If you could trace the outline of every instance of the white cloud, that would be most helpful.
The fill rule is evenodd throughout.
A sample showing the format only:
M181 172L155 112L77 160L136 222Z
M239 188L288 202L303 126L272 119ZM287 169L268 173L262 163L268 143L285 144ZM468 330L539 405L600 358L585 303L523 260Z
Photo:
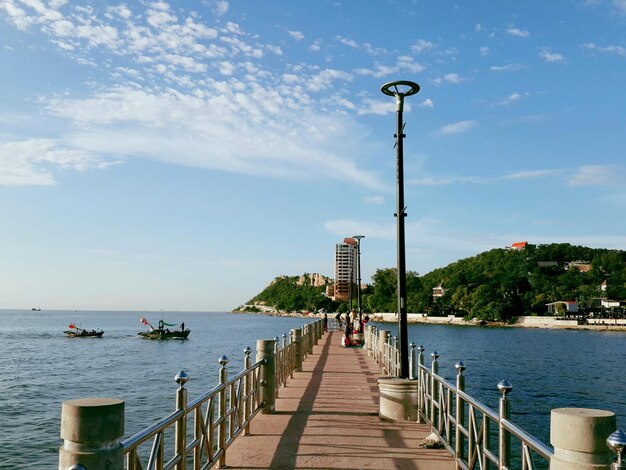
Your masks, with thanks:
M545 61L551 63L565 63L566 61L565 57L561 54L552 52L545 48L539 52L539 56Z
M516 92L513 92L508 96L496 102L497 105L502 106L506 106L516 102L520 101L523 97L528 95L528 93L521 94Z
M418 54L429 51L435 48L436 46L435 44L430 41L422 40L424 39L419 39L414 45L410 46L411 50Z
M303 40L305 38L304 34L299 31L287 31L290 36L296 40L299 41Z
M600 52L612 53L615 54L626 57L626 48L619 46L614 45L604 46L598 46L593 43L588 43L580 45L583 48L589 50L596 50Z
M524 68L521 64L513 63L515 64L509 64L502 66L492 66L490 67L490 71L498 72L509 71L516 71L520 70Z
M54 185L54 172L60 169L69 169L77 171L84 171L91 168L101 168L110 164L90 152L75 148L70 148L52 139L32 139L23 141L16 141L0 143L0 186Z
M215 2L215 7L214 9L217 15L220 16L224 15L229 9L229 2L224 0L219 0Z
M480 55L483 56L487 56L490 54L490 50L489 47L484 46L480 48Z
M573 175L569 178L568 183L571 186L587 186L608 185L617 184L620 180L617 170L613 165L587 165L579 167Z
M227 86L215 85L221 92L203 96L185 94L171 90L154 93L135 88L117 88L88 99L54 99L47 102L49 112L73 124L74 130L64 137L64 151L90 155L115 155L126 158L145 158L181 165L239 173L282 178L331 178L357 183L370 188L381 188L382 184L374 173L357 167L357 157L370 151L367 136L348 118L330 113L318 113L306 106L306 95L303 90L296 94L302 100L300 104L293 102L293 85L288 90L265 88L257 84L249 84L244 93L234 84ZM71 162L75 167L80 160Z
M433 108L434 106L434 105L433 101L429 98L427 98L419 105L420 107L429 108Z
M395 101L391 100L382 100L364 99L361 104L358 111L358 115L374 114L377 115L386 115L390 113L394 113L396 109Z
M517 37L526 37L530 36L530 35L529 31L520 29L518 28L511 27L506 30L507 34Z
M454 73L448 73L441 77L436 78L432 80L432 83L438 86L445 82L448 83L454 84L458 84L464 81L465 79L459 76L458 74Z
M449 124L444 126L439 129L438 133L441 135L450 135L464 133L476 127L478 122L474 120L467 120Z

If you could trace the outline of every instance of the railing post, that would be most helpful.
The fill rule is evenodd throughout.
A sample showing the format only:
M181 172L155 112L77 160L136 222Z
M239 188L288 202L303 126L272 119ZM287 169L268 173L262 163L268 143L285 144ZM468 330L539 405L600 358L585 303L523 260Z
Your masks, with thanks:
M417 367L418 389L418 404L417 423L423 423L423 414L425 414L424 403L424 384L422 371L422 367L424 363L424 358L423 351L426 349L421 345L417 348L418 352L418 363Z
M414 379L416 378L415 371L415 361L416 357L415 352L415 348L416 346L414 342L411 342L410 345L409 369L409 379Z
M510 469L510 435L504 428L501 421L510 419L510 402L506 396L512 391L513 388L509 381L505 379L500 381L497 386L502 395L499 401L499 468L505 467Z
M302 365L303 361L302 352L302 329L296 328L291 330L293 340L295 344L295 361L294 370L298 372L302 371Z
M431 394L430 413L430 420L432 428L437 429L437 419L435 413L435 404L438 400L438 392L437 381L435 380L435 376L438 375L438 364L437 360L439 355L435 350L431 355L432 360L431 371L432 373L430 386L431 384L430 396Z
M120 441L124 433L124 401L116 398L83 398L67 400L62 403L61 424L61 430L60 434L64 442L59 451L59 469L64 470L72 466L81 466L90 470L123 470L124 466L123 450Z
M261 412L264 414L272 414L275 412L276 388L276 376L275 372L276 364L276 358L274 354L274 348L275 340L257 340L257 361L263 361L260 371L261 387L260 394L260 398L262 402L262 408Z
M399 372L399 358L398 341L398 337L394 335L393 340L393 349L389 349L393 351L392 358L393 356L393 374L394 378L399 376L398 370Z
M282 374L280 358L280 343L279 338L277 335L274 339L274 346L275 368L275 385L276 383L275 392L275 396L278 397L279 385L283 383L283 379Z
M611 464L611 470L619 470L626 469L626 461L623 457L624 448L626 447L626 433L622 429L618 429L614 432L607 438L606 443L611 451L617 454L617 460Z
M227 368L226 366L229 361L225 355L222 355L218 361L220 365L219 378L219 384L223 386L219 394L218 418L220 422L218 430L218 451L223 451L219 458L218 463L218 468L224 468L226 464L226 449L225 449L227 425L226 413L227 409L227 389L226 385L227 381Z
M181 455L181 460L176 466L176 470L185 470L186 464L186 428L187 416L186 412L187 406L187 391L185 387L186 382L189 380L189 376L182 370L176 374L175 379L179 386L176 395L176 410L183 410L183 414L179 420L175 423L175 455Z
M313 324L309 324L308 327L309 336L308 337L308 354L312 354L313 353L314 339Z
M382 364L382 368L385 373L389 374L389 371L387 369L387 363L386 359L387 347L388 342L390 333L388 330L379 330L379 351L380 357Z
M456 409L455 418L456 422L455 433L455 438L456 470L460 469L459 460L464 459L464 436L460 428L464 425L465 419L465 407L462 399L458 393L459 391L463 392L465 389L465 377L463 373L466 368L462 361L458 361L455 366L457 372L456 383Z
M244 435L250 435L250 423L249 423L251 412L251 399L250 395L251 389L251 372L249 371L251 364L251 360L250 356L252 351L250 347L246 347L244 350L244 369L246 372L244 382L245 397L244 406L244 422L246 423L244 429Z

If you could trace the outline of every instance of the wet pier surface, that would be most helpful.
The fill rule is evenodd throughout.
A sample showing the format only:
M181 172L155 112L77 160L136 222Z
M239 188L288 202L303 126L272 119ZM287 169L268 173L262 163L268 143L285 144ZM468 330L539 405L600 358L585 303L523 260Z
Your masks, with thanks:
M394 422L378 417L378 390L377 379L380 375L378 366L364 349L340 347L342 332L328 332L318 343L304 361L302 371L294 373L294 378L287 381L287 386L279 389L275 414L267 415L259 414L252 420L250 436L239 436L227 451L226 464L230 469L395 469L448 470L454 468L453 459L445 449L425 449L418 445L430 432L428 426L411 422Z

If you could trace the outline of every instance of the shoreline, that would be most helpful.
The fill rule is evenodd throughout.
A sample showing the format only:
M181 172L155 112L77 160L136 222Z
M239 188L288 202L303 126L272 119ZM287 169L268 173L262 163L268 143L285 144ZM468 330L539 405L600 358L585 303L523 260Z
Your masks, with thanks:
M609 318L593 320L597 322L604 322L604 324L593 324L579 325L576 320L565 320L550 316L524 316L518 317L515 323L499 322L483 322L476 320L467 321L460 317L451 316L443 317L430 317L424 314L408 313L407 318L407 324L426 324L460 326L485 327L530 328L569 330L610 331L626 332L626 319L616 320ZM315 318L321 318L324 314L314 314L298 312L285 312L269 311L250 312L233 309L232 314L259 314L278 317ZM383 323L397 323L397 313L374 313L369 315L372 322Z

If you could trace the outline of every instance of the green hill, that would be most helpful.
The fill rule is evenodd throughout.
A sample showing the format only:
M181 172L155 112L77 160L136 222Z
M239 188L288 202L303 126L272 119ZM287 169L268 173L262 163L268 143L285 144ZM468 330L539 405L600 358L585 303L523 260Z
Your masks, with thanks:
M594 249L566 244L528 245L521 250L495 249L456 262L421 276L414 272L407 272L407 304L409 312L424 312L434 315L455 314L488 321L508 321L519 315L545 314L547 303L574 299L586 313L599 309L599 298L618 300L626 299L626 250ZM298 277L280 277L248 303L263 307L272 306L284 311L308 310L346 311L346 303L336 303L324 296L325 285L331 283L331 279L320 277L314 284L307 275ZM396 312L396 273L394 268L377 269L372 279L372 283L362 290L363 309L370 312ZM433 298L433 287L443 287L443 296ZM326 279L322 285L320 278Z

